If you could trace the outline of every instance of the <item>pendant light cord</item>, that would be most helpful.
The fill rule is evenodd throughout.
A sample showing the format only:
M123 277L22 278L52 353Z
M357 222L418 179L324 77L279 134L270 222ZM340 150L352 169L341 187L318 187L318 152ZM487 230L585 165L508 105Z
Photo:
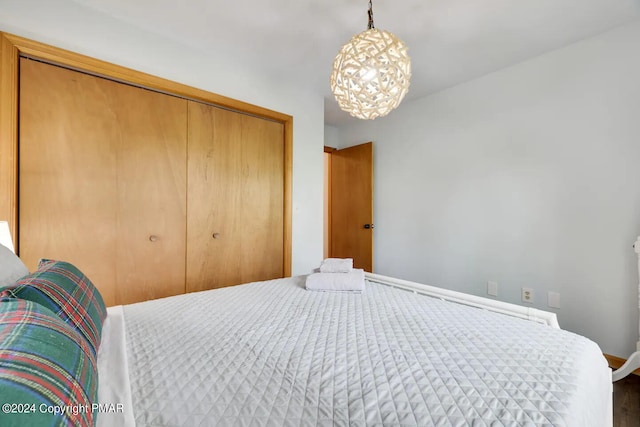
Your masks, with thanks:
M373 15L372 0L369 0L368 20L368 29L375 29Z

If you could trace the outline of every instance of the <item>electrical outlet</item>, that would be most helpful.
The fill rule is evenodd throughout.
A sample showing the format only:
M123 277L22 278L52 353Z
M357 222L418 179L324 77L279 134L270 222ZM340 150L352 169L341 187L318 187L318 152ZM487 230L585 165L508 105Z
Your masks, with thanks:
M523 288L521 289L522 293L522 302L529 303L533 303L534 299L534 293L532 288Z
M497 297L498 293L498 283L494 281L488 281L487 284L487 294L491 296Z

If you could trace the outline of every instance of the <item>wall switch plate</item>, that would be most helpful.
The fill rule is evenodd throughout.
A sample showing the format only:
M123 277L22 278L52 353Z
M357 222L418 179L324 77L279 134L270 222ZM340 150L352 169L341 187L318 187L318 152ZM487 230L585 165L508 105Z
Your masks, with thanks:
M558 309L561 307L560 304L560 294L557 292L548 291L548 305L549 307Z
M491 296L497 297L498 293L498 283L494 281L488 281L487 284L487 294Z
M529 303L533 303L534 299L534 293L532 288L522 288L522 302Z

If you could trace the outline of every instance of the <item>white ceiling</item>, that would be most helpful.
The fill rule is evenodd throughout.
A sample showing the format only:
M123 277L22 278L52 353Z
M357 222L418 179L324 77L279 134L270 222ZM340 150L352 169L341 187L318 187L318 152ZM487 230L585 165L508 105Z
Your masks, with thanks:
M640 18L640 0L373 0L375 27L391 31L407 43L412 61L413 75L407 99L421 97L478 77ZM329 76L333 60L340 47L355 34L366 29L368 0L298 1L288 0L73 0L131 24L176 40L204 51L226 52L248 66L257 67L281 79L312 87L325 97L325 123L338 126L354 119L339 109L329 90Z

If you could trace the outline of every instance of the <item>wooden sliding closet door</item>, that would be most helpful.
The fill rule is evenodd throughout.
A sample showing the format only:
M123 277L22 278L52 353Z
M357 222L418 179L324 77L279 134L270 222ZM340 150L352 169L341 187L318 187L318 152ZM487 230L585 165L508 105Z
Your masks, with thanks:
M104 114L105 106L101 101L105 99L102 81L91 76L22 58L20 63L19 235L20 256L30 270L35 270L39 259L44 258L68 261L77 266L98 286L105 300L115 302L117 218L117 142L120 130L112 125L113 120Z
M189 102L188 182L187 259L187 291L196 291L279 277L283 277L283 236L284 170L284 133L283 124L195 102Z
M32 271L40 257L71 261L95 283L108 305L128 303L182 293L185 285L186 145L187 106L184 100L27 59L20 59L20 109L19 224L20 255Z
M240 283L283 277L283 245L284 227L283 221L284 189L284 126L280 123L242 114L242 199L242 206L235 212L241 220L241 225L243 246L240 254L244 259L240 273Z
M122 136L118 139L117 178L118 209L117 268L118 304L126 304L185 293L186 164L187 146L187 100L131 86L109 82L114 85L112 96L115 120Z

